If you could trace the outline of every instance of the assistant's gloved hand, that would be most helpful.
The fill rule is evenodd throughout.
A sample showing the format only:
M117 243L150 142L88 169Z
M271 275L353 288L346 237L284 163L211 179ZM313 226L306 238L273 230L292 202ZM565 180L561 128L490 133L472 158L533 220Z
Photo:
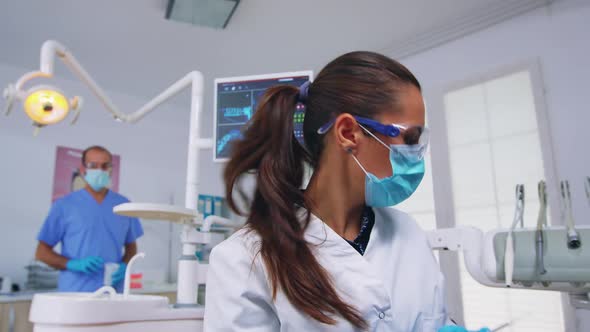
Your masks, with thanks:
M90 256L85 258L79 259L70 259L66 265L66 269L70 271L79 272L87 274L93 274L99 271L104 268L104 260L100 257Z
M120 282L124 280L125 276L126 268L127 268L127 264L123 262L122 261L119 265L119 267L112 275L112 284L115 285L119 284Z
M447 325L449 326L444 326L439 329L438 332L490 332L492 331L488 328L482 328L476 331L470 331L463 327L454 325Z

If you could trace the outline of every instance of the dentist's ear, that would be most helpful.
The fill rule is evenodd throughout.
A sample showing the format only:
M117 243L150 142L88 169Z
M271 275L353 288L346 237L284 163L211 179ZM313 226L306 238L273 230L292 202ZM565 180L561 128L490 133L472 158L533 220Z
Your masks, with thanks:
M347 113L342 113L335 119L331 134L335 141L344 151L348 152L349 147L354 151L358 146L360 142L364 139L364 135L361 128L358 125L354 117Z

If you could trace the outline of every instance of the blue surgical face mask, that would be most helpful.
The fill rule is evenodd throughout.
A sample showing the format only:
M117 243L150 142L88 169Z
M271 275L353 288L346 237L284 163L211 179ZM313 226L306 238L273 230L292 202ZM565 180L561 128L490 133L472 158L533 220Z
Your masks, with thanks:
M108 171L97 169L86 169L86 173L84 178L87 184L95 191L99 191L109 186L110 182L110 176Z
M387 145L369 132L367 132L382 144L390 150L390 162L392 167L393 175L382 179L377 178L374 174L367 172L355 156L352 155L356 162L366 174L365 183L365 201L367 206L376 207L385 207L397 205L411 196L416 190L424 176L425 169L424 160L424 156L426 148L426 144L406 145Z

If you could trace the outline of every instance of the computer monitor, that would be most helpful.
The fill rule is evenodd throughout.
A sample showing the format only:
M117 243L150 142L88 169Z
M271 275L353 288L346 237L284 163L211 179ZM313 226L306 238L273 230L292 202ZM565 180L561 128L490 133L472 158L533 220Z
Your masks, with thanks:
M313 79L313 71L302 71L250 76L223 78L215 79L214 100L214 143L214 161L219 162L228 161L232 142L242 137L242 133L247 123L253 116L259 99L269 87L288 84L298 87L304 83ZM297 105L294 117L294 136L303 143L303 122L305 109L303 105Z

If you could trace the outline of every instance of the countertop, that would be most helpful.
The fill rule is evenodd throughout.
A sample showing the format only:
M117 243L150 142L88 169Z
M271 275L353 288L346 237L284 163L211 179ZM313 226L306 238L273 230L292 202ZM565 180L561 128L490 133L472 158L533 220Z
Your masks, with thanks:
M0 294L0 303L5 303L22 302L31 301L34 295L36 294L53 292L56 290L28 291L23 291L17 292L10 294ZM144 294L163 293L167 293L176 292L177 288L176 284L168 283L161 284L145 285L144 288L138 289L131 289L131 294Z

